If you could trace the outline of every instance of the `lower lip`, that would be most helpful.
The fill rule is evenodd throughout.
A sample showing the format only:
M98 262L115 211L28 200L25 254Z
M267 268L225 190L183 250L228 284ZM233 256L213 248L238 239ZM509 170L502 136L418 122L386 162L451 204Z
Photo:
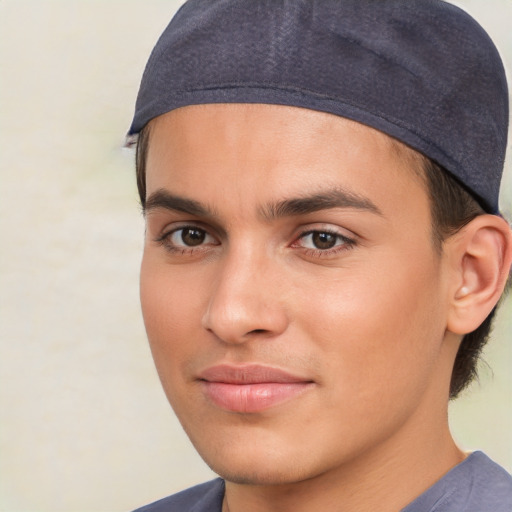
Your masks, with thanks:
M314 384L310 382L276 383L230 384L226 383L203 381L202 383L204 392L209 399L217 406L228 411L242 413L257 413L288 401L300 395L309 389Z

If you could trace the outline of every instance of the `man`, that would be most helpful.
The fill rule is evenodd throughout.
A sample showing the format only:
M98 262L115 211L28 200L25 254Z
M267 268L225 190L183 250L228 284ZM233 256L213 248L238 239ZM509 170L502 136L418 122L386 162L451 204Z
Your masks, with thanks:
M197 450L220 478L142 508L146 511L342 511L512 511L512 477L482 453L464 454L452 440L447 421L447 405L474 377L476 360L488 334L493 311L505 287L512 259L511 231L498 209L498 193L506 143L508 115L507 86L499 55L484 31L466 14L445 2L421 0L191 0L182 7L155 47L144 74L130 135L138 135L137 178L146 220L146 238L141 273L142 308L151 349L167 397Z

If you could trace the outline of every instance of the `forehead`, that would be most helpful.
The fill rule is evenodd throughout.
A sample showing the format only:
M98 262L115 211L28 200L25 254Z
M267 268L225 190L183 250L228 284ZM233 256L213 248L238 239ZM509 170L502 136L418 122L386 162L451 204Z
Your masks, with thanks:
M146 169L147 195L162 187L207 202L221 200L228 191L242 196L246 193L251 201L270 199L290 194L295 196L325 188L344 187L357 194L373 197L378 202L394 202L401 196L419 195L425 203L426 193L422 178L422 156L401 143L375 129L335 115L296 107L260 104L210 104L183 107L158 117L150 123L150 138Z

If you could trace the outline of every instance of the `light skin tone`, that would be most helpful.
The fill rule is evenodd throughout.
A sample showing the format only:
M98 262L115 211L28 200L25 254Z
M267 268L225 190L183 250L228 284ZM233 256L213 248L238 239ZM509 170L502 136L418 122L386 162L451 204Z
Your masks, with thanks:
M141 272L141 302L150 345L165 392L186 432L205 461L226 480L225 511L238 512L335 510L395 512L408 504L465 457L449 435L447 409L451 368L463 334L481 324L500 296L510 264L510 230L502 218L482 215L445 243L441 254L433 248L429 199L419 172L420 156L376 130L333 115L293 107L262 105L206 105L181 108L152 120L147 169L146 239Z

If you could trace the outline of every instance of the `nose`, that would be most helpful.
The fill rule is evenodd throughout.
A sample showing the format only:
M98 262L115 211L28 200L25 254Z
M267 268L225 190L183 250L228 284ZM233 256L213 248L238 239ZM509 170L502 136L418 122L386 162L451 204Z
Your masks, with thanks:
M254 338L271 338L277 336L286 330L288 323L285 305L282 301L278 290L279 286L275 266L269 257L264 258L253 255L234 254L225 258L215 281L208 305L202 319L202 326L226 343L239 344Z

